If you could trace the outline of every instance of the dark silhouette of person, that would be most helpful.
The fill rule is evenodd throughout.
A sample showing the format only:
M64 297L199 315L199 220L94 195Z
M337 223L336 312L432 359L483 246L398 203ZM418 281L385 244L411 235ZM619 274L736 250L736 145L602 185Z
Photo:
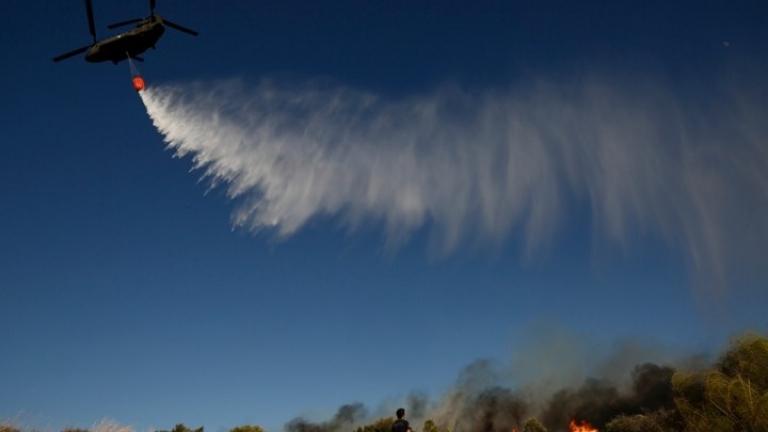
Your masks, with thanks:
M399 408L396 412L396 416L397 418L392 425L391 432L412 432L411 428L408 421L404 419L405 413L405 409Z

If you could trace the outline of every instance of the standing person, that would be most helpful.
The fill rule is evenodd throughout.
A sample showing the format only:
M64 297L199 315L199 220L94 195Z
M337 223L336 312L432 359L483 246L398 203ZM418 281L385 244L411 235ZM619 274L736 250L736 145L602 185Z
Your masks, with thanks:
M403 408L399 408L396 412L396 416L397 418L392 425L392 432L412 432L411 428L408 421L404 419L405 414L405 410Z

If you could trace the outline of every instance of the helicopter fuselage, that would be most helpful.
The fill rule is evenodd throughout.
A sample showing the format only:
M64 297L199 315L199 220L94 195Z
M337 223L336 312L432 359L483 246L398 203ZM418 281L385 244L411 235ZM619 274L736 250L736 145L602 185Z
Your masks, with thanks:
M93 43L69 51L52 58L53 62L57 62L85 53L85 60L92 63L110 61L116 64L123 60L131 58L142 60L139 56L150 48L154 48L157 42L161 38L167 27L196 37L198 32L161 17L155 13L155 6L156 0L149 0L149 16L142 18L135 18L108 25L109 29L135 24L133 29L101 40L97 40L95 22L93 14L92 0L85 0L86 14L88 21L88 27Z
M164 33L165 29L160 19L142 24L131 30L99 41L89 48L85 56L85 60L93 63L98 62L111 61L114 63L124 60L128 57L136 57L143 53L148 49L155 46L156 43Z

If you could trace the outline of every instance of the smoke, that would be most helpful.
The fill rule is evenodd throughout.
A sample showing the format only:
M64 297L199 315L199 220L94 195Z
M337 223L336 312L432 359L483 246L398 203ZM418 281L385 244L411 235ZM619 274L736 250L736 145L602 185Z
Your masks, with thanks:
M493 387L483 391L475 397L471 398L463 408L453 430L458 430L470 432L501 431L509 431L520 426L526 419L528 408L525 402L511 390L503 387Z
M332 216L351 228L372 220L385 228L388 243L396 246L416 230L426 225L439 252L449 252L464 244L498 244L518 234L528 256L551 244L556 232L576 209L589 208L595 239L624 248L639 237L655 238L676 246L696 273L723 279L735 265L743 264L768 238L768 124L764 89L712 89L696 98L677 96L671 87L660 84L623 84L594 79L577 84L524 84L511 88L469 92L449 85L428 93L396 100L349 88L314 85L285 87L266 81L252 87L239 82L158 86L140 93L155 126L178 157L190 155L196 168L215 185L224 184L229 196L238 200L232 223L251 230L272 229L281 237L291 235L317 216Z
M424 416L414 417L417 425L428 418L434 420L441 430L472 431L501 431L520 430L525 421L532 417L538 418L551 431L562 431L572 419L585 419L600 427L619 414L629 415L668 409L673 406L671 383L673 367L694 367L707 362L692 363L689 355L658 345L626 340L604 348L564 331L558 334L547 328L544 332L533 330L536 336L516 347L514 356L508 362L496 363L486 360L478 360L463 368L452 388L432 403Z
M354 430L362 425L377 425L365 431L389 430L388 424L380 418L392 418L398 406L406 407L406 416L415 430L425 430L422 426L426 420L432 420L438 431L477 432L505 432L520 430L528 419L537 418L552 432L564 431L572 419L587 420L602 431L609 421L621 415L629 416L638 414L664 416L667 423L678 422L672 387L672 376L676 368L688 369L691 365L689 358L666 349L648 347L644 349L636 343L621 343L603 355L592 350L590 363L583 371L555 374L556 383L551 382L554 377L519 359L543 352L553 352L552 344L561 344L556 341L540 339L529 346L522 346L510 362L498 363L483 359L470 363L459 374L454 384L443 394L434 399L412 394L398 401L401 405L391 403L372 413L358 403L342 406L333 418L325 422L309 422L300 418L290 421L285 427L286 432L328 432ZM578 352L570 354L566 352L568 344L563 347L563 355L552 358L541 358L539 364L546 371L551 371L556 363L572 371L572 360L580 357ZM647 361L651 357L662 363ZM699 368L710 362L700 362ZM633 354L635 362L629 363ZM618 365L623 365L621 372Z
M652 412L665 409L674 409L674 403L671 382L674 369L668 366L662 366L651 363L645 363L635 367L632 373L632 385L629 392L622 393L612 382L605 380L589 379L576 389L563 389L552 396L547 407L541 414L541 421L551 429L557 429L567 424L572 419L589 419L595 426L602 427L612 419L619 415L629 415Z
M331 420L323 422L313 422L300 417L295 418L286 424L284 428L286 432L333 432L342 430L347 431L352 429L352 426L366 418L367 412L366 408L360 403L355 403L341 406Z
M336 415L327 421L309 422L298 417L285 425L286 432L316 432L389 430L388 423L381 418L393 418L396 408L406 408L406 418L417 431L436 432L422 425L428 420L432 420L438 431L477 432L499 432L520 431L527 420L537 418L552 432L565 431L571 419L586 420L601 429L611 420L621 415L630 416L637 414L663 416L665 422L672 424L678 420L673 394L671 379L675 370L699 370L711 367L712 357L693 356L677 348L633 340L622 340L605 346L563 330L557 334L549 329L531 329L532 338L517 345L511 358L503 361L479 359L465 366L457 375L455 382L442 393L430 395L413 393L391 400L374 410L369 410L359 403L342 406ZM355 415L341 415L352 411Z

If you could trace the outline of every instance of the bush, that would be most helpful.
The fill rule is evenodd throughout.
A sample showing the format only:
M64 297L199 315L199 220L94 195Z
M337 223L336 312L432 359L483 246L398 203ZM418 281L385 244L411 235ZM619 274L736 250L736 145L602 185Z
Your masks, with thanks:
M547 432L547 430L538 420L534 418L530 418L524 423L522 431L525 432Z
M386 418L382 418L378 420L373 423L357 428L355 432L391 432L392 426L394 419L390 417Z
M450 432L448 428L444 426L439 426L431 419L429 419L424 422L421 432Z
M192 429L181 423L175 425L173 429L170 430L172 431L155 431L158 432L204 432L204 427L200 427L195 429Z
M768 339L755 336L746 336L737 340L729 351L724 354L715 369L697 373L676 373L672 380L676 406L685 423L685 432L719 432L768 431Z
M660 425L652 417L645 415L641 415L627 416L621 415L609 422L606 426L607 432L665 432L665 429Z
M230 429L230 432L265 432L263 428L257 425L243 425Z
M439 432L439 430L433 420L430 419L425 421L422 428L422 432Z

